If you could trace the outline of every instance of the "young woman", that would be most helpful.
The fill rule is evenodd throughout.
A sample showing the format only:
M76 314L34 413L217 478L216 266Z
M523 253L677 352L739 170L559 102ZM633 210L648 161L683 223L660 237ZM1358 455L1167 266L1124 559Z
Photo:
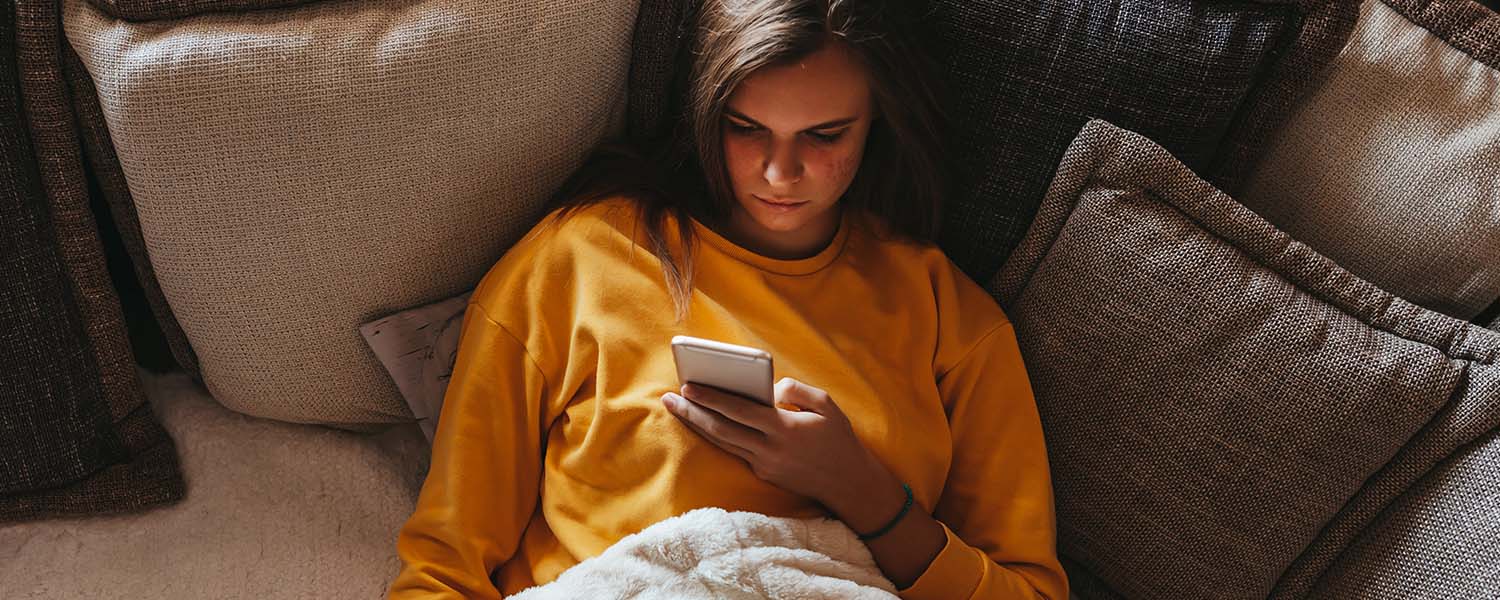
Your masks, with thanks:
M466 312L460 347L434 441L431 471L397 545L404 565L390 596L494 598L543 583L637 530L695 508L710 506L790 517L834 516L862 536L881 569L906 598L1066 598L1068 586L1055 554L1053 498L1040 422L1011 326L995 302L931 244L942 184L937 108L920 55L899 29L899 18L875 0L706 0L700 11L685 116L672 139L650 154L602 151L557 196L562 206L510 250L479 283ZM678 386L669 341L677 333L758 347L774 354L776 408L720 392Z

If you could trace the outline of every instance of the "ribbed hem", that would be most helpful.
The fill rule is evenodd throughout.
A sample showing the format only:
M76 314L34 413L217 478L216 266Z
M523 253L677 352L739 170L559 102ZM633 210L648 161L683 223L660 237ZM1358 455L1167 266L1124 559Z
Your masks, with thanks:
M939 521L943 528L946 538L945 545L926 570L910 587L898 591L898 596L904 600L939 600L970 597L980 581L978 576L982 571L982 565L972 564L976 559L976 555L969 546L961 541L947 526Z

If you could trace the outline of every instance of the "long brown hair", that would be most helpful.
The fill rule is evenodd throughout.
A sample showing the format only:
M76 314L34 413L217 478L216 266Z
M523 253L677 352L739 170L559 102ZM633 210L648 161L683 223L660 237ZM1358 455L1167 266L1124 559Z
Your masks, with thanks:
M856 210L884 221L894 233L923 241L933 241L939 227L944 189L943 122L931 63L907 28L912 17L897 9L908 1L852 0L704 0L697 12L690 64L681 98L681 108L665 138L649 142L616 140L601 145L551 198L556 223L578 208L617 196L627 196L639 203L653 251L660 261L679 322L686 317L694 272L694 239L690 217L715 225L726 221L735 203L723 151L723 111L736 86L759 68L795 62L829 43L844 43L867 71L876 110L860 167L841 201L844 210ZM672 255L664 235L667 213L675 215L684 253L680 260Z

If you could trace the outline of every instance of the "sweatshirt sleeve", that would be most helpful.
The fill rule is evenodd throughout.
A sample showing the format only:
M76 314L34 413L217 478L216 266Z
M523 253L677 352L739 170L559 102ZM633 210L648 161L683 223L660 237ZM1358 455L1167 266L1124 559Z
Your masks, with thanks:
M1056 555L1056 524L1049 466L1038 412L1012 325L1005 321L980 339L970 351L937 381L953 434L954 453L950 473L933 515L944 527L947 543L924 573L910 587L898 592L906 600L949 598L993 599L1004 598L1044 598L1060 600L1068 597L1068 583Z
M398 534L397 551L403 565L390 590L389 598L501 598L501 594L492 583L489 574L515 554L522 534L538 503L542 461L542 439L546 418L543 407L547 384L543 373L522 344L477 303L468 304L462 325L458 354L445 395L433 444L431 466L413 513Z

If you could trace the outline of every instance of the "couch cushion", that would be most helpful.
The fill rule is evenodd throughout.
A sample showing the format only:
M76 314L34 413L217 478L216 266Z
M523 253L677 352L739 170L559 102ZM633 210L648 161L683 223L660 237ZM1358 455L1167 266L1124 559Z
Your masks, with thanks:
M953 153L960 177L946 212L941 244L956 263L979 282L988 281L1023 235L1068 144L1088 118L1106 119L1153 138L1219 186L1230 189L1291 102L1346 41L1357 11L1353 0L1257 1L1240 2L1127 0L1121 2L980 0L938 0L934 5L933 35L951 100Z
M349 427L410 420L408 408L359 335L357 326L381 315L471 290L490 265L544 213L543 201L599 140L620 130L635 3L627 0L591 0L577 3L426 0L315 3L293 8L134 23L113 20L84 0L66 0L63 18L69 41L93 77L148 256L164 297L193 347L204 383L227 407L258 416Z
M1273 137L1265 157L1238 198L1269 221L1361 277L1421 306L1469 320L1500 298L1500 108L1500 17L1467 0L1448 2L1425 0L1374 1L1363 3L1361 21L1349 44L1334 62L1324 82L1292 112L1284 128ZM1460 27L1446 8L1468 7L1474 18Z
M0 598L23 600L83 598L129 598L362 599L382 597L401 566L395 548L396 534L413 509L429 460L425 444L415 425L399 425L375 436L258 419L228 411L183 373L142 374L152 410L178 442L189 489L186 499L173 506L129 516L23 524L0 529Z
M1500 393L1475 372L1494 372L1500 353L1500 334L1410 304L1359 279L1275 228L1201 179L1162 148L1143 137L1094 120L1070 146L1031 231L990 286L1016 325L1046 431L1058 505L1060 553L1126 597L1268 597L1295 561L1310 573L1327 564L1301 557L1308 548L1338 552L1325 527L1356 527L1369 520L1366 512L1406 488L1408 471L1419 473L1500 421ZM1346 516L1346 502L1361 508Z
M144 396L135 373L118 297L111 286L76 141L56 52L58 39L55 5L45 2L11 2L0 8L0 127L0 522L130 511L180 500L183 486L173 442L144 408Z

